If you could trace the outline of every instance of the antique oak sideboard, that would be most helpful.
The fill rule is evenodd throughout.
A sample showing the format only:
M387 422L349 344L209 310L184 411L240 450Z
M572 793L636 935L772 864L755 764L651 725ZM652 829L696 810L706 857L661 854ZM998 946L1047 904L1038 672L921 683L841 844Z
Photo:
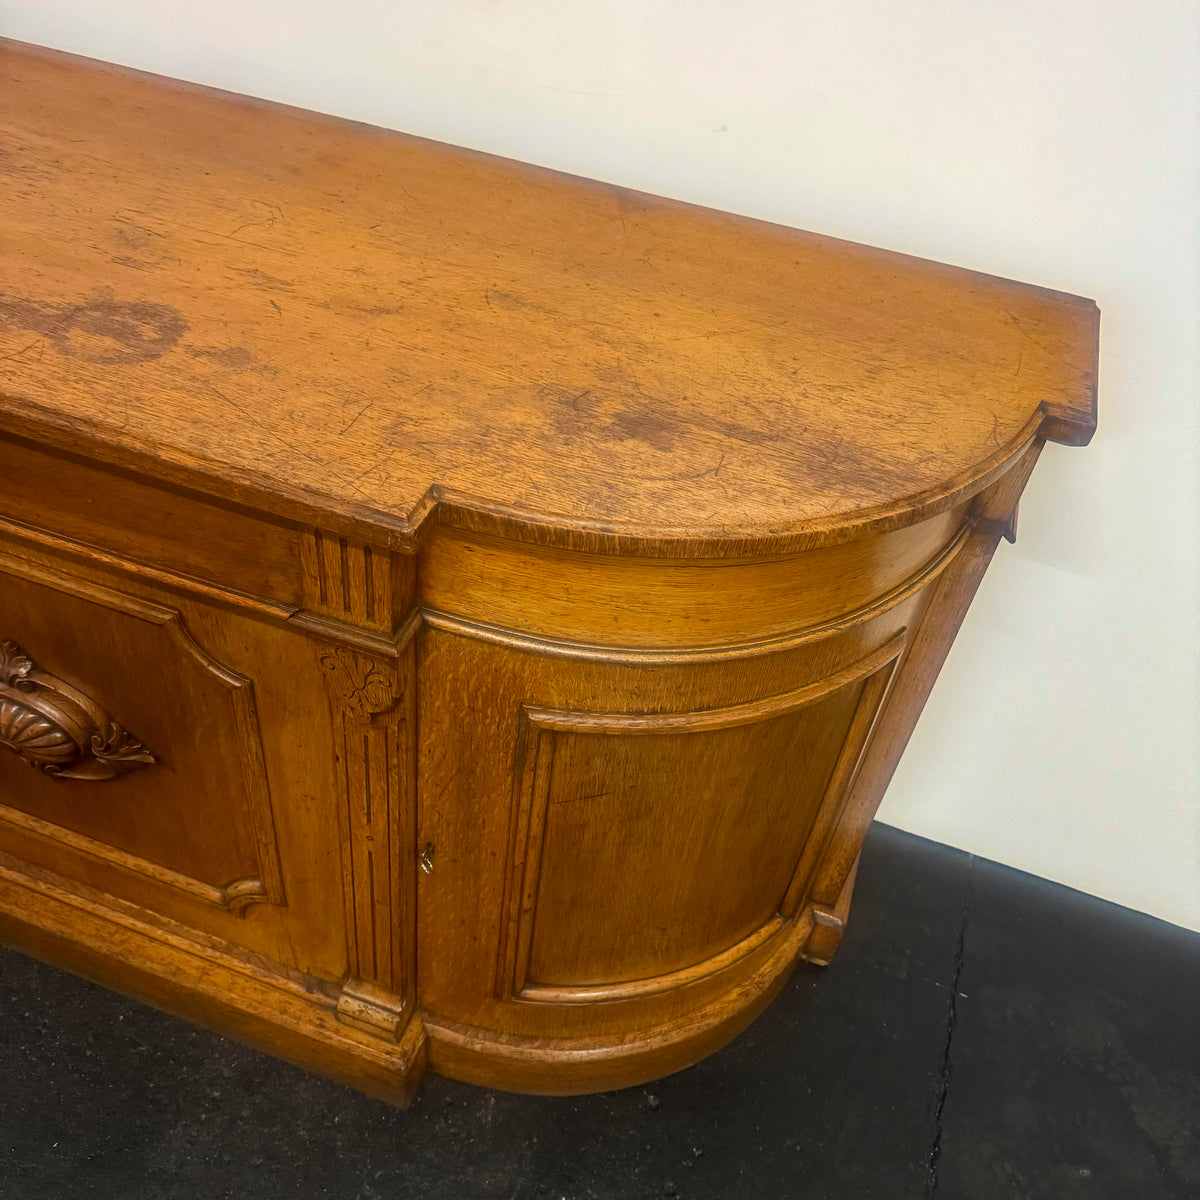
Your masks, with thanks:
M845 924L861 839L1045 440L1084 445L1093 432L1098 313L1091 301L612 187L392 133L8 43L0 60L0 940L401 1104L428 1068L499 1088L568 1093L631 1085L686 1066L732 1038L772 999L798 960L829 961Z

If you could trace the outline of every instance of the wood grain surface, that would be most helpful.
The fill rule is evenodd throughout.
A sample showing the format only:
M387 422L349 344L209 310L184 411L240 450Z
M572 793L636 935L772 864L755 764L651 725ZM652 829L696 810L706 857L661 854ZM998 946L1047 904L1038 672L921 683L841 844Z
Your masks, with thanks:
M349 123L5 42L0 56L0 408L10 428L89 447L89 453L289 516L318 509L353 529L369 523L402 548L427 516L562 545L688 555L787 551L857 527L914 520L996 473L1041 426L1048 437L1083 443L1093 429L1095 306L1084 300Z
M402 1104L426 1068L499 1087L563 1094L634 1085L694 1063L750 1023L802 958L827 964L846 928L860 846L900 755L1046 440L1085 443L1094 428L1097 310L1089 301L12 43L0 43L0 646L8 642L0 686L0 939ZM139 769L71 779L54 754L95 773L126 735L148 748Z

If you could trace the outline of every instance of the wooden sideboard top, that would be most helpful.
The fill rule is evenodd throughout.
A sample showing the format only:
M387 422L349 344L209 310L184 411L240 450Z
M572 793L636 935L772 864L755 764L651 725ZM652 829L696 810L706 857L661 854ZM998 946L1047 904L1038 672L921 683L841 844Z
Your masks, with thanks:
M660 554L780 553L935 512L995 476L1034 435L1083 444L1093 432L1098 311L1088 300L646 195L428 141L7 42L0 47L0 424L7 431L285 517L380 530L393 546L408 547L427 517L561 545Z

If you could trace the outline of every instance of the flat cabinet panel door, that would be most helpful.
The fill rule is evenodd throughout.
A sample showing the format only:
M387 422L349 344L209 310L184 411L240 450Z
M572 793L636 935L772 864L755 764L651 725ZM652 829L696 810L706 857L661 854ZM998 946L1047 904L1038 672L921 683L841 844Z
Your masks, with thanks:
M159 886L238 913L249 903L277 899L280 883L253 684L213 659L195 640L178 613L91 583L44 584L0 572L0 819L0 850L105 891L144 901Z

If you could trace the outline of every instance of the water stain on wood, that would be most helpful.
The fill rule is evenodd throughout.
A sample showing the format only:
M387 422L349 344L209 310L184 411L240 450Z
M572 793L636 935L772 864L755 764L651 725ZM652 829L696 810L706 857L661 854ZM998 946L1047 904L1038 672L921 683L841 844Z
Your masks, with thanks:
M177 310L167 305L143 301L118 301L107 298L95 298L79 304L60 304L31 300L0 293L0 329L24 329L41 335L63 356L94 363L111 365L130 364L156 360L173 348L188 329L187 322Z
M635 440L653 449L665 452L671 451L684 430L684 425L675 414L665 409L657 411L650 405L641 405L616 413L608 425L600 429L599 433L606 438L623 440L628 439Z

